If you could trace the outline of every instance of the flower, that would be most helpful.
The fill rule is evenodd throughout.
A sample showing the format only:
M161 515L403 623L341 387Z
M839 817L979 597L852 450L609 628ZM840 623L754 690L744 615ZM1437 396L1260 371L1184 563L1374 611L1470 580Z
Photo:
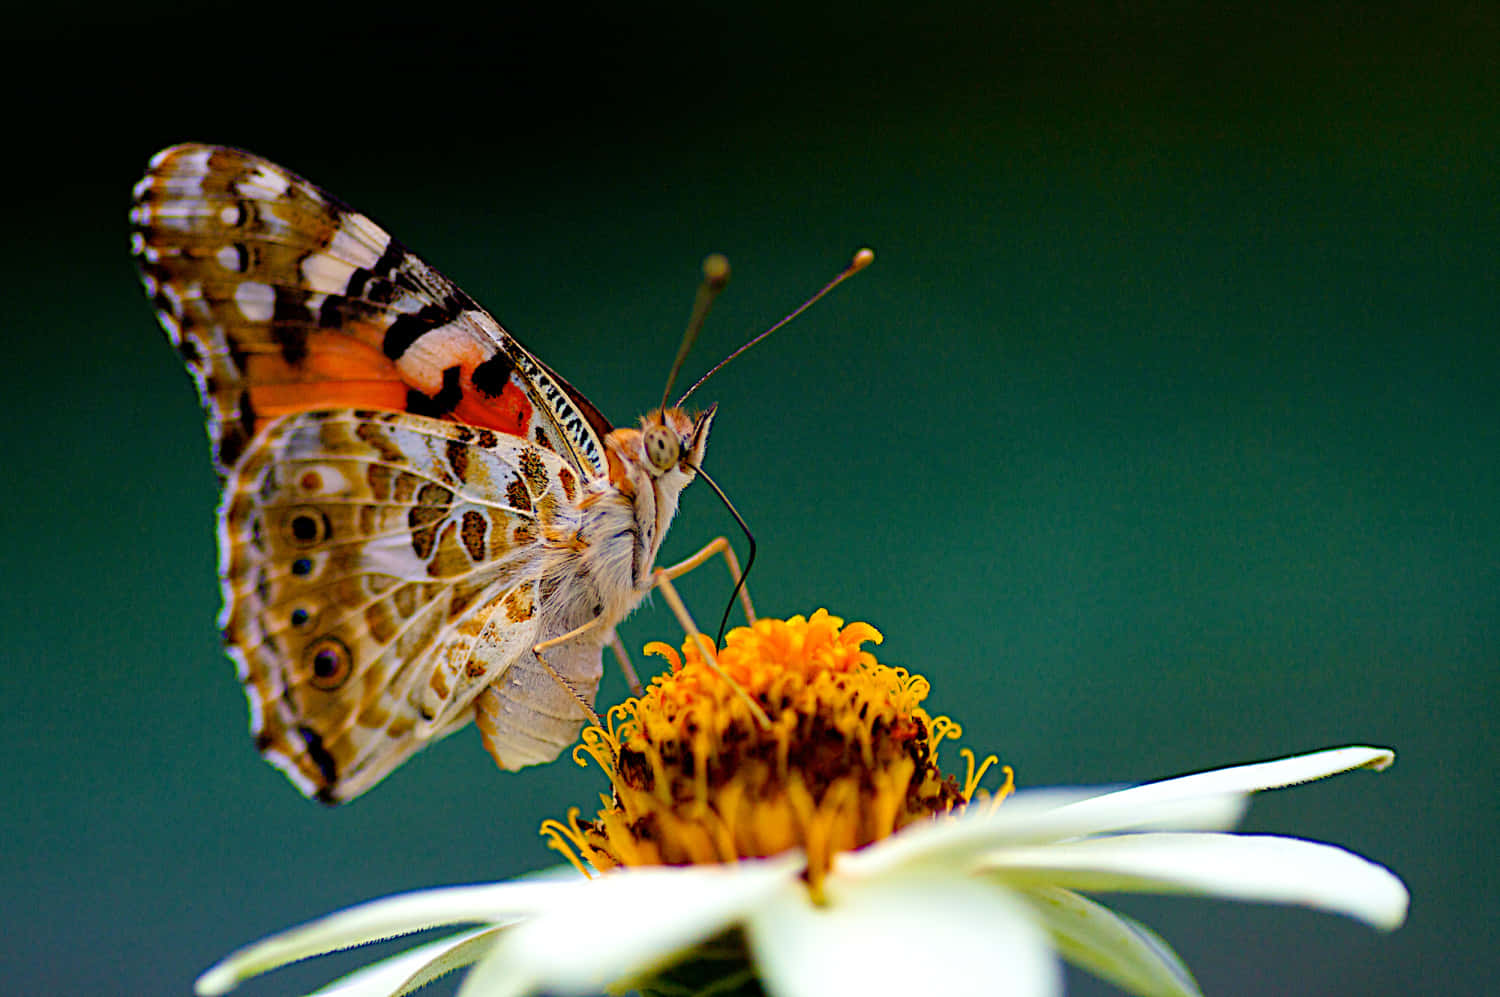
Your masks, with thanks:
M319 993L403 994L453 969L472 967L459 993L466 995L572 994L635 986L650 994L712 980L718 993L763 991L782 997L836 993L1056 994L1062 990L1058 955L1135 994L1197 995L1192 977L1167 944L1147 928L1084 895L1101 891L1171 892L1305 906L1344 914L1389 931L1404 921L1408 892L1394 874L1339 847L1286 837L1227 833L1244 812L1250 794L1361 768L1384 769L1395 757L1385 748L1349 747L1196 774L1122 790L1011 791L1011 778L992 796L976 788L986 768L970 756L963 786L937 769L937 747L959 728L921 708L929 684L919 676L881 665L861 645L881 639L873 628L818 612L808 619L763 620L734 632L715 654L701 634L685 643L682 657L663 645L650 645L673 665L644 695L611 710L606 726L590 728L575 756L600 763L615 789L593 820L547 821L542 831L588 878L533 880L422 891L364 904L253 944L208 970L197 982L198 994L223 994L244 979L298 959L437 926L480 925L358 971Z
M590 823L546 821L543 832L579 868L700 864L770 857L799 847L806 856L805 877L816 894L835 855L869 845L913 823L966 805L979 779L972 763L965 788L937 768L937 745L962 731L946 717L931 718L920 705L930 689L925 678L881 664L861 645L883 639L875 628L817 612L810 619L760 620L753 627L734 630L710 663L697 639L684 642L685 659L660 641L645 648L668 659L671 672L656 679L642 697L610 710L606 725L585 730L580 750L607 772L615 797Z

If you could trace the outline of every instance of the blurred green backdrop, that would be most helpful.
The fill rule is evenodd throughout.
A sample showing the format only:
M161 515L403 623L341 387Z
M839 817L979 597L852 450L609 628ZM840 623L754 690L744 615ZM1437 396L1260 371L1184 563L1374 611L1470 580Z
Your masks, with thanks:
M1399 871L1415 895L1409 925L1393 936L1301 911L1178 900L1121 900L1179 947L1210 995L1483 993L1500 973L1494 930L1500 509L1500 8L1440 1L1437 5L1181 4L653 6L541 13L384 5L296 13L231 5L25 12L11 25L10 222L5 257L3 596L3 984L12 993L182 994L208 962L263 933L359 900L424 885L503 878L550 863L536 824L592 800L603 782L567 762L506 777L494 771L471 730L423 754L357 803L331 812L305 801L251 749L240 691L217 645L213 476L192 389L139 292L128 260L125 215L131 185L153 150L183 139L239 144L287 165L371 214L454 278L619 423L656 401L705 252L727 252L736 274L688 368L699 371L799 301L867 243L877 265L717 378L704 399L722 405L707 463L753 524L763 552L752 585L762 612L783 615L826 607L884 630L881 658L928 674L933 708L963 722L969 746L999 752L1025 785L1130 781L1354 741L1396 747L1397 768L1261 798L1250 825L1343 843ZM667 550L675 558L733 525L705 488L691 489ZM318 985L363 956L292 968L243 990L268 995ZM623 627L629 645L679 634L660 605ZM708 570L687 587L700 619L715 617L728 585ZM1075 977L1074 993L1111 992Z

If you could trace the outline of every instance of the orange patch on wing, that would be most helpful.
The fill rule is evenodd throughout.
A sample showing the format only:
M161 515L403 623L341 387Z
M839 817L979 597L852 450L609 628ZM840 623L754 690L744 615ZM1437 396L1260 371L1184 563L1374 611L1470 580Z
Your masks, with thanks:
M279 350L249 352L245 359L244 380L259 424L292 412L334 408L364 408L404 411L408 389L394 364L377 349L338 333L320 332L309 335L305 343L306 353L296 365L288 363Z
M524 438L528 436L534 412L531 401L513 381L508 381L500 394L488 399L476 390L466 390L451 416L455 421L491 428L507 434Z
M247 362L244 378L247 383L256 384L291 382L312 383L354 381L387 381L403 383L399 370L380 350L342 333L326 332L311 332L302 342L304 352L296 364L287 364L278 345L265 342L246 344Z
M340 408L368 408L401 411L404 407L407 388L401 383L344 381L319 383L315 386L295 383L263 384L248 389L251 404L257 416L257 429L271 419L290 413L310 410Z

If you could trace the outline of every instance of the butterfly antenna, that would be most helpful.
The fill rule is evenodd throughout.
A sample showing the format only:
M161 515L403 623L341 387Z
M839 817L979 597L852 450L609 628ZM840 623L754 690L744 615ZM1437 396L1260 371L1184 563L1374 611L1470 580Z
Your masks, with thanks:
M722 646L730 615L735 601L745 587L756 557L757 544L754 537L746 522L723 490L706 471L696 465L694 469L712 489L731 514L746 537L749 549L744 568L740 572L735 586L731 593L722 616L715 643L716 647Z
M698 288L688 325L665 384L660 409L665 410L670 392L690 350L700 332L714 301L727 284L730 276L729 262L724 255L715 253L705 258L702 265L703 279Z
M847 279L874 262L874 252L868 248L862 248L856 252L850 263L834 278L795 309L762 333L758 334L731 353L702 376L678 400L675 405L680 408L689 396L714 374L737 357L793 320ZM673 369L674 377L684 358L688 343L685 339L683 348L679 353L678 360ZM725 266L725 280L727 280L727 260ZM705 273L708 264L705 260Z

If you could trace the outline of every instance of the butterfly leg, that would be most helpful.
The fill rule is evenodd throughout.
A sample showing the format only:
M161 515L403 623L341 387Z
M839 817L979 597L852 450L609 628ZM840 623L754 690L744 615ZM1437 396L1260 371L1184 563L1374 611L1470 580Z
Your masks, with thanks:
M747 589L742 585L743 574L737 556L726 538L721 536L712 541L696 553L673 565L658 572L669 579L677 578L709 561L717 554L722 554L732 578L739 592L739 598L749 624L755 623L756 617ZM609 643L632 694L636 696L642 695L643 689L623 643L617 635L613 635Z
M600 625L604 617L596 617L566 633L539 643L533 646L532 650L537 659L552 679L562 686L583 710L593 725L602 726L600 718L589 702L560 674L551 665L547 660L544 653L548 649L559 646L586 634Z
M770 720L764 710L747 691L722 670L718 664L715 651L706 635L700 631L683 601L672 584L668 569L658 569L654 574L656 586L672 609L685 633L696 643L705 664L730 685L747 705L759 724L764 728L770 728Z
M754 624L756 617L747 589L742 585L743 573L732 546L721 535L690 556L669 567L653 571L654 587L660 589L684 631L698 641L705 660L714 671L719 671L712 647L701 633L671 581L703 565L717 555L722 555L730 574L739 590L739 597L748 622ZM599 625L602 618L595 618L568 632L535 645L532 650L545 670L582 707L593 724L602 726L599 716L581 694L547 662L544 652L588 633ZM622 642L616 633L609 642L634 696L642 694L642 687ZM744 697L759 721L769 726L769 721L762 708L741 689L740 694ZM720 672L721 676L733 684L732 680Z
M675 579L704 564L717 554L722 554L739 593L740 601L748 622L753 625L757 619L746 586L742 585L743 575L737 556L725 537L721 536L714 539L693 555L667 568L658 569L656 573L657 578Z
M643 688L630 660L624 645L616 632L611 638L609 645L626 680L632 695L639 697L643 694Z

